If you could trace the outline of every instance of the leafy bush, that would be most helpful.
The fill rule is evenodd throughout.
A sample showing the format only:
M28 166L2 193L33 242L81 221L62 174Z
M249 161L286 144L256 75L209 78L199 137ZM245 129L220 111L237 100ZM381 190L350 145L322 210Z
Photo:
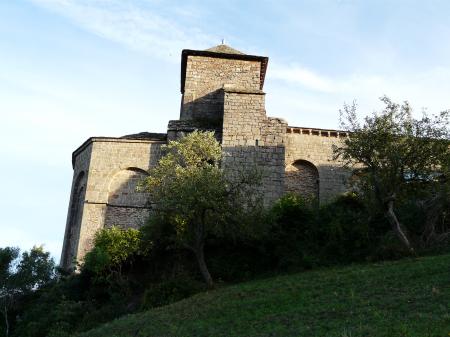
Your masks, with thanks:
M338 197L333 201L320 207L298 195L288 194L282 197L272 208L272 229L266 243L272 248L277 267L282 270L291 269L307 269L319 265L327 265L359 261L368 259L378 254L378 245L382 237L389 229L385 220L375 215L370 215L364 204L356 194L349 193Z
M97 325L115 318L127 312L126 299L112 294L110 290L102 284L94 283L92 276L84 272L66 277L61 277L58 282L34 293L32 297L26 300L17 316L18 321L11 336L18 337L44 337L48 336L59 337L71 335L76 332L88 330Z
M46 336L53 330L63 333L73 330L78 318L85 312L82 301L78 301L70 298L66 298L63 287L59 283L54 286L35 294L34 298L30 299L23 309L23 312L19 314L18 323L14 330L13 336L22 337L42 337Z
M314 256L316 237L316 226L314 222L314 211L312 203L296 194L287 194L276 202L272 209L272 226L271 231L268 237L267 243L273 252L277 267L281 269L302 268L310 268L317 263Z
M105 273L110 273L114 271L121 272L121 268L124 263L131 260L139 251L141 235L139 231L133 228L123 229L114 226L110 228L102 229L96 233L94 241L94 248L86 254L83 268L97 275Z
M349 193L338 197L332 202L321 207L318 211L316 220L317 236L315 243L320 249L320 254L322 258L327 264L359 261L367 259L373 252L378 242L379 238L375 228L369 222L369 215L364 205L356 194Z
M233 237L228 237L211 235L205 243L205 257L212 275L219 281L233 282L251 279L256 275L272 270L273 263L269 262L270 258L266 256L265 239L269 220L265 217L258 213L251 221L256 224L247 222L252 229L259 228L257 232L253 229L251 234L241 232ZM153 215L141 229L142 237L142 244L141 251L145 251L145 257L147 269L152 270L153 278L151 282L155 283L169 279L182 277L195 278L199 276L198 268L195 263L193 253L189 250L175 244L171 238L174 234L174 227L168 223L164 217Z

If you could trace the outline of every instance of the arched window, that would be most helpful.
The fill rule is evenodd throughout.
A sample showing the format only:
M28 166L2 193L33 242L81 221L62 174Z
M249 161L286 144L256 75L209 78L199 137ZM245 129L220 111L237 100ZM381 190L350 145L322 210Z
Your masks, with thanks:
M66 231L66 237L64 249L64 253L62 254L62 258L61 265L66 268L70 268L72 266L77 255L79 236L84 199L85 189L85 174L82 170L78 175L75 181L73 190L71 203L70 205L68 222Z
M319 199L319 173L317 169L311 162L304 160L298 160L286 167L285 178L285 188L286 192L292 192L297 193L308 198Z

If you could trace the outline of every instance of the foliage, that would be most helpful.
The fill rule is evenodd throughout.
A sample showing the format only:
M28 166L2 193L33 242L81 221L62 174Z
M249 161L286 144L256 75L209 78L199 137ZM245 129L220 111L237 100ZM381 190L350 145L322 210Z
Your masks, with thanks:
M7 247L5 248L0 248L0 309L3 315L5 324L4 332L6 337L9 335L10 327L10 323L8 313L13 305L20 287L17 282L13 268L14 261L17 259L19 252L18 248Z
M314 221L314 210L309 201L296 194L287 194L274 204L272 211L272 227L269 238L269 243L273 250L275 258L277 261L277 268L286 269L310 268L316 263L314 255L314 248L316 225Z
M51 258L49 252L45 252L42 246L34 246L30 251L26 251L22 253L21 259L18 265L16 274L19 279L19 285L23 293L38 289L49 283L55 276L55 264L53 258Z
M409 259L393 262L347 266L273 277L240 284L202 293L174 304L133 315L128 315L91 331L75 336L86 337L114 336L118 337L135 336L225 336L229 337L246 336L316 336L339 337L346 336L401 337L446 336L449 332L449 312L450 290L448 286L450 275L450 255Z
M142 187L151 193L151 198L155 205L155 223L169 224L172 228L166 232L172 234L171 239L174 245L187 249L193 252L197 260L200 271L207 285L211 287L213 282L205 261L204 248L207 238L213 235L217 237L236 237L242 235L250 235L256 232L250 224L251 215L258 213L261 200L255 190L260 178L256 171L247 172L236 179L229 179L220 167L221 147L214 137L214 133L195 131L177 141L170 141L165 148L166 153L160 160L157 167L151 169Z
M23 302L17 313L18 320L11 334L15 337L30 337L67 336L73 333L87 330L129 312L128 306L126 304L128 299L123 297L121 292L113 293L107 284L98 282L93 275L82 270L82 272L68 276L60 276L57 281L35 292Z
M320 248L322 259L327 261L327 264L348 263L373 259L378 259L377 255L380 241L389 230L389 227L385 220L378 214L369 212L361 197L357 194L353 193L347 193L339 196L331 202L320 207L317 214L316 222L318 230L318 236L319 240L314 241L316 246Z
M208 269L217 281L233 282L251 279L257 275L271 271L272 267L267 260L268 254L265 249L264 238L267 233L268 221L263 215L253 218L252 228L260 228L258 235L235 235L228 237L210 235L205 243L205 256ZM183 249L173 242L173 238L175 234L173 226L162 218L152 216L148 224L141 228L143 249L147 249L145 255L146 270L153 276L149 282L158 283L183 278L192 278L196 279L199 275L198 267L193 263L190 251Z
M73 280L61 279L51 286L36 292L33 297L28 299L24 304L18 315L19 319L13 332L13 336L22 337L42 337L46 336L53 330L61 332L66 332L73 331L78 318L83 314L84 310L81 298L83 292ZM67 286L68 284L74 291L73 295L77 294L73 297ZM78 274L75 279L79 278Z
M393 102L387 97L380 98L386 106L381 113L366 117L363 124L359 123L356 114L356 104L350 106L346 105L341 113L341 127L351 132L342 146L334 148L335 158L340 159L349 167L353 169L358 178L357 182L359 190L363 192L371 207L381 210L385 215L398 237L408 249L413 250L408 224L402 223L397 214L397 206L404 199L414 195L422 197L424 202L429 202L434 205L434 201L441 193L440 185L444 182L448 183L448 173L444 169L450 155L449 146L449 110L431 117L425 114L421 119L413 119L410 105L406 102L401 105ZM442 233L436 233L436 223L431 221L428 239L432 236L447 235L448 228Z
M388 229L384 221L380 221L376 216L370 217L368 211L357 194L349 193L338 197L334 200L319 207L310 201L296 194L288 194L281 198L272 208L272 227L267 241L263 243L271 248L276 267L280 270L301 269L308 269L319 266L353 262L366 260L377 257L379 242Z
M18 258L19 254L19 249L17 248L11 247L7 247L5 248L0 248L0 283L2 287L6 286L12 274L12 272L13 262Z
M49 253L44 251L42 246L39 247L35 246L29 251L23 252L19 260L19 249L10 247L0 248L0 311L2 312L5 324L5 337L9 336L11 321L10 312L18 307L18 302L28 295L49 283L55 276L55 264Z
M95 234L94 243L94 248L86 254L83 267L87 270L92 272L97 275L107 274L115 272L120 273L123 265L126 261L130 262L133 256L139 253L141 236L140 231L132 228L124 229L113 226L114 227L101 229Z

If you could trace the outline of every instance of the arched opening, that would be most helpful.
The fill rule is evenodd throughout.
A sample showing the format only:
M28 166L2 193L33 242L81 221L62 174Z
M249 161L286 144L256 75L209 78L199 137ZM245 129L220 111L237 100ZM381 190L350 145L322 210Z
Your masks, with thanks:
M291 164L286 167L285 178L285 191L290 192L297 193L305 197L318 200L319 198L319 173L317 168L311 162L304 160L297 160Z
M62 258L61 265L66 268L71 268L73 265L77 255L81 220L83 208L85 189L85 172L81 171L78 175L75 182L73 190L71 203L70 205L69 214L64 251Z

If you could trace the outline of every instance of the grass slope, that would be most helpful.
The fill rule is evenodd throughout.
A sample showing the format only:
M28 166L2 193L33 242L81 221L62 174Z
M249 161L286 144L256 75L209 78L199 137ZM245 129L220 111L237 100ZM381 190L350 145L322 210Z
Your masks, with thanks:
M391 337L400 336L441 337L450 335L450 254L378 264L351 266L287 275L240 284L197 295L174 304L121 318L79 336L88 337L112 337L189 336L338 336L342 337L369 336L382 336Z

